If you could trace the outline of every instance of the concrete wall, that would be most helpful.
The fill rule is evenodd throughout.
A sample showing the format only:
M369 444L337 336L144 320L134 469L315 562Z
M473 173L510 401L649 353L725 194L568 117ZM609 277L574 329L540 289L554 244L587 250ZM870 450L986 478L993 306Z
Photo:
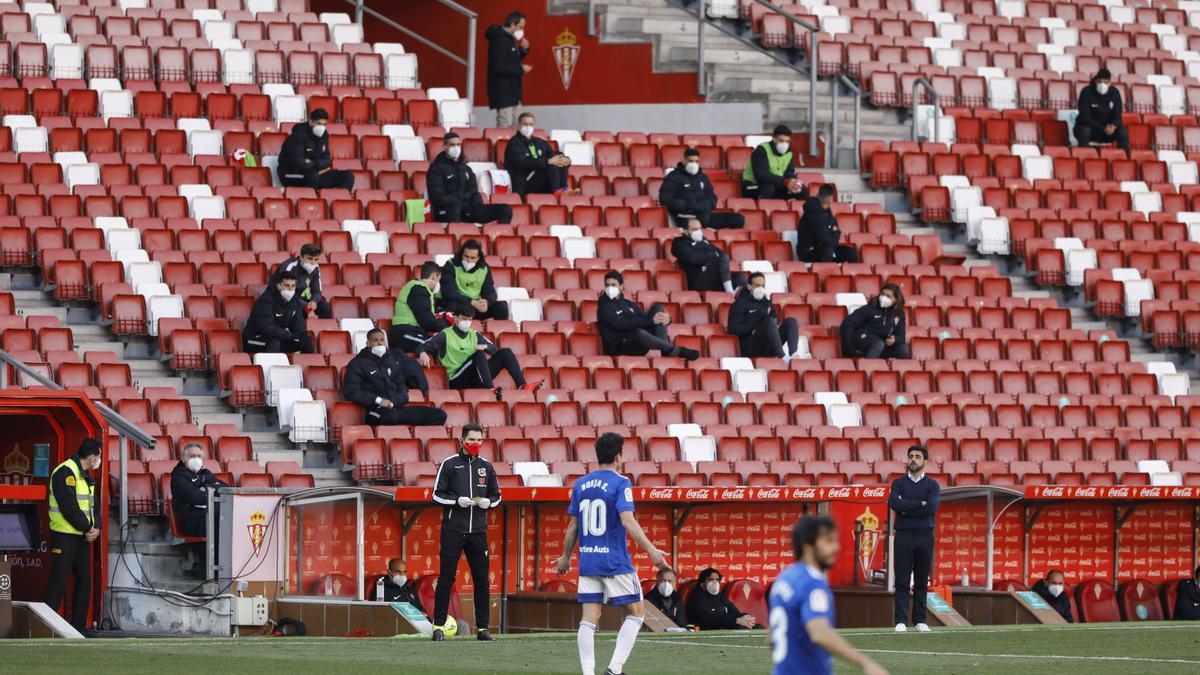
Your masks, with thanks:
M622 104L600 105L534 105L523 108L536 114L538 127L548 129L560 128L584 131L591 130L691 133L702 134L737 134L760 133L763 119L761 103L709 103L705 104ZM491 127L495 125L495 111L477 106L474 110L476 126Z

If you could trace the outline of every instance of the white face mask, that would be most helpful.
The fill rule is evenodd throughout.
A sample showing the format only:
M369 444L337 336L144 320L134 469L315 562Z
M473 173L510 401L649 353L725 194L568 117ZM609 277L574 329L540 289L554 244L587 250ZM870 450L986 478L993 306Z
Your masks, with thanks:
M788 142L778 142L775 144L775 148L778 154L782 155L788 152L790 145Z
M468 319L461 319L456 322L456 327L464 331L470 331L472 324L472 320Z
M432 290L432 294L436 295L440 294L440 282L436 284L435 285Z
M700 167L699 162L689 162L685 164L685 168L686 172L690 175L695 175L699 173Z
M751 291L752 297L756 300L762 300L766 298L766 291L765 287L754 287Z
M1063 591L1065 587L1061 584L1049 584L1047 587L1048 591L1053 597L1058 597Z
M697 242L701 242L704 238L704 234L702 229L697 229L690 232L689 235L692 241Z
M521 41L524 37L525 33L524 29L517 29L512 32L513 38L517 41Z
M317 125L312 127L312 130L315 136L319 138L324 136L326 132L326 125Z
M1105 82L1097 82L1096 87L1097 93L1101 95L1106 95L1110 88L1110 84Z
M665 581L658 583L658 590L661 596L665 598L670 596L673 592L674 589L672 583Z
M446 150L449 157L456 160L461 156L461 146L448 146Z
M387 352L387 347L384 345L378 345L371 348L371 353L378 357L383 357Z
M203 460L199 457L192 457L187 460L186 465L188 469L194 473L199 471L203 465Z
M288 289L279 291L280 295L285 302L290 302L293 298L295 294L295 289Z
M391 579L394 584L398 586L404 586L407 581L407 575L402 574L391 575Z
M306 272L311 273L317 269L318 265L314 263L304 262L300 265Z
M706 583L705 587L707 591L712 595L718 595L720 590L720 582L717 580L711 580Z
M475 262L469 262L464 260L462 263L462 267L464 271L472 271L476 267L477 263Z
M887 296L879 295L879 303L880 307L885 309L889 308L893 306L894 302L891 297Z
M519 131L521 135L528 139L532 137L534 130L534 126L530 125L524 125L520 127Z
M621 292L619 286L606 286L605 291L606 295L611 299L617 299L620 295Z

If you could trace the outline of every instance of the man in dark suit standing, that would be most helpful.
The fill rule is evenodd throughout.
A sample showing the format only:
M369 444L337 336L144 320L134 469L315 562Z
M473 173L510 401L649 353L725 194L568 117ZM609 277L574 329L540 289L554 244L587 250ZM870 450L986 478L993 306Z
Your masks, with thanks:
M930 628L926 622L926 597L933 556L935 519L940 500L940 487L937 482L925 475L925 465L928 459L928 449L919 445L913 445L908 452L907 474L893 481L888 506L894 513L893 567L895 584L894 601L895 631L906 632L909 612L909 583L912 579L912 618L917 632L929 632Z

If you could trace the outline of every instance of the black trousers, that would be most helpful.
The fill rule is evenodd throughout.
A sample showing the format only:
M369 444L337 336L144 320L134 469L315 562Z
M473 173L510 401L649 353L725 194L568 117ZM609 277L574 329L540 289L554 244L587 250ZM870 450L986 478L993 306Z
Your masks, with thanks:
M461 556L465 551L474 587L475 625L477 630L487 628L489 623L489 606L490 600L489 577L489 558L486 531L470 533L457 532L443 528L441 532L440 555L440 569L435 591L434 626L445 626L449 609L452 588L455 582L458 564Z
M352 172L344 170L331 170L321 174L315 171L309 171L302 174L289 174L279 173L280 183L286 187L309 187L315 189L341 188L349 190L354 189L354 176Z
M1100 143L1114 143L1120 148L1128 151L1130 147L1127 128L1121 126L1117 127L1114 134L1106 134L1101 131L1097 131L1086 125L1076 125L1073 130L1074 135L1079 146L1086 146L1093 142Z
M827 247L813 247L805 252L797 251L797 257L799 261L814 263L820 262L853 263L859 262L858 252L853 246L841 245Z
M79 631L87 630L87 619L91 593L91 545L83 535L66 534L52 531L50 535L51 559L49 580L44 595L44 602L55 612L59 611L64 597L69 576L74 575L74 585L71 603L71 612L70 623Z
M528 194L551 194L568 186L568 168L547 165L546 169L534 171L527 177L523 190L519 193L523 197ZM552 156L562 156L561 153Z
M638 329L625 334L614 346L615 347L611 352L606 349L606 355L613 356L643 356L652 350L660 350L664 356L674 356L677 350L675 346L668 337L668 326L655 324L652 329ZM651 307L648 313L652 317L664 309L661 305L657 304Z
M749 183L742 180L741 187L741 196L744 198L767 199L804 199L806 196L805 192L791 193L784 187L778 187L772 184L767 184Z
M253 336L243 340L244 351L248 353L314 353L315 351L312 340L308 333L304 332L286 339L263 336Z
M428 426L444 426L447 420L447 413L441 409L425 406L402 406L387 409L377 406L373 406L367 409L365 423L372 426L395 425Z
M932 530L912 531L900 530L895 532L893 548L895 581L894 599L895 603L894 618L896 624L907 623L909 603L909 579L912 578L912 623L926 623L926 596L934 549L934 539Z
M411 358L401 349L394 349L390 351L401 367L404 377L406 386L410 389L416 389L420 391L427 397L429 393L429 385L423 369L417 361Z
M480 320L494 319L497 320L507 320L509 317L509 307L506 301L488 301L488 308L486 312L480 312L476 310L476 318ZM439 309L443 309L447 311L453 311L456 306L457 302L443 302ZM471 302L467 300L465 302Z
M741 339L742 357L770 357L781 358L787 354L795 353L798 346L799 330L797 321L793 318L788 318L779 323L772 317L764 317L757 327L747 336ZM784 348L786 344L787 350L785 355Z
M856 356L873 359L884 358L910 359L910 352L907 343L898 341L893 346L887 346L883 338L873 335L868 335L864 338L860 337L855 340Z
M428 340L429 336L424 330L417 326L401 325L393 325L389 332L389 344L393 350L398 350L412 354Z
M725 291L724 283L729 282L735 287L740 286L742 276L739 272L737 283L732 279L730 271L730 261L727 254L721 253L716 263L709 264L700 268L684 269L688 279L689 290L696 291Z
M743 215L735 212L717 212L706 214L699 214L697 217L704 227L715 229L739 229L744 227L745 219ZM689 219L680 217L672 214L672 220L675 225L682 228L686 228Z
M450 223L454 222L487 223L497 221L503 224L511 223L513 213L511 206L504 204L483 204L477 208L469 204L454 203L450 204L435 205L431 208L434 222Z
M522 387L527 383L515 354L509 348L499 348L497 352L489 357L484 351L476 351L469 363L461 368L456 376L451 376L449 380L449 387L456 390L481 388L486 389L495 388L494 380L502 371L507 371L514 381L515 386Z

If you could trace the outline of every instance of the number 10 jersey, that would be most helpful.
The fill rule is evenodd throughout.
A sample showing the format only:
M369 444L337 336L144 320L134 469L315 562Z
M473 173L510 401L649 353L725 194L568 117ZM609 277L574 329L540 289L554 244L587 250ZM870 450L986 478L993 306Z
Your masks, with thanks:
M632 487L630 479L611 470L598 470L580 478L574 483L568 514L578 518L579 568L581 576L610 576L633 573L634 569L628 548L626 530L620 519L620 513L634 510Z

